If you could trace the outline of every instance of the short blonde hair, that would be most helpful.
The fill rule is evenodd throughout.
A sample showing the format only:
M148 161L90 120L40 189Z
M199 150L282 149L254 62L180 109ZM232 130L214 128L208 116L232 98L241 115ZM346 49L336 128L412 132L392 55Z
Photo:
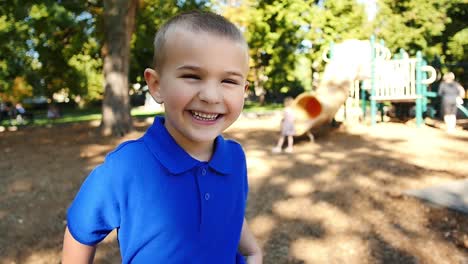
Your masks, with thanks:
M222 16L211 12L194 10L192 11L181 13L173 17L163 24L156 34L154 40L154 49L153 66L157 69L161 69L165 58L165 51L168 32L174 28L179 27L195 32L206 32L221 36L243 44L244 44L248 50L248 45L240 30L231 22Z
M443 75L443 80L446 81L451 82L449 81L454 81L455 77L454 73L452 72L448 72Z
M286 106L290 106L292 105L294 101L293 97L287 96L289 97L285 97L284 100L284 105Z

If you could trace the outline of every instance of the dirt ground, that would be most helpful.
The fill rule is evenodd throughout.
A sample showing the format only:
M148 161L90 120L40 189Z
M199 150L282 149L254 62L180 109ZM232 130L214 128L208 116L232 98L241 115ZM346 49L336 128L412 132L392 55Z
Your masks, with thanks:
M242 143L248 158L250 192L247 216L250 226L264 249L266 263L352 263L468 263L468 215L425 203L402 194L404 190L427 187L436 184L468 177L468 131L458 131L452 135L447 135L440 129L428 126L417 129L413 124L381 123L373 127L361 125L343 125L337 129L318 135L314 144L298 137L293 154L271 154L270 150L277 140L278 115L242 117L225 135ZM36 128L26 127L14 132L7 131L0 134L0 263L59 263L67 207L84 179L93 167L102 162L105 154L122 141L139 137L149 125L143 119L135 122L137 130L124 138L114 139L100 137L95 123L83 123ZM114 233L98 247L96 263L118 263L120 259Z

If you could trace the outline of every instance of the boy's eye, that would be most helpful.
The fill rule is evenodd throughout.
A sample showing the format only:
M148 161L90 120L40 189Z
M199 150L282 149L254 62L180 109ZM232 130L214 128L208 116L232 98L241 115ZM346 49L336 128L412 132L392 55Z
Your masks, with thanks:
M231 84L236 84L236 85L239 83L235 80L230 79L226 79L221 82Z
M181 77L185 79L194 79L199 80L201 79L198 75L194 74L183 74Z

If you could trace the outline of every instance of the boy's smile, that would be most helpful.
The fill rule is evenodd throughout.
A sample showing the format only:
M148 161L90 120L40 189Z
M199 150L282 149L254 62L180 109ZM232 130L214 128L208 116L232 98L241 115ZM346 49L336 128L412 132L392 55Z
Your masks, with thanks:
M206 32L193 32L180 28L175 28L167 34L166 44L165 42L163 66L155 71L147 69L144 74L152 95L158 102L164 102L166 119L165 126L176 142L195 158L202 160L209 160L212 151L214 139L235 121L241 113L244 102L244 93L247 86L248 58L247 47L240 42L221 36Z

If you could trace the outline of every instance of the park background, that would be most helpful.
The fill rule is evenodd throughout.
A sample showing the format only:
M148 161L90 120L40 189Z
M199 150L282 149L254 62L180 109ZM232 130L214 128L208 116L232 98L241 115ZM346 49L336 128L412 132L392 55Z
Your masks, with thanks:
M440 72L453 71L462 85L467 87L468 4L463 0L355 1L351 0L323 1L201 1L160 1L154 0L110 1L34 1L0 0L0 102L14 105L20 102L34 118L22 120L7 118L1 119L0 149L0 263L59 263L66 208L89 171L103 159L105 154L123 140L139 137L159 110L141 108L146 99L143 69L151 66L153 54L152 44L155 32L166 19L181 11L194 9L209 10L222 14L238 25L243 31L250 47L250 88L245 112L237 124L225 134L243 143L249 160L249 173L252 185L247 216L265 251L266 263L460 263L467 260L468 237L466 216L455 211L427 205L401 194L403 190L425 187L450 180L463 179L467 176L468 136L464 129L449 137L434 125L417 128L411 123L381 123L375 128L364 124L337 128L322 133L313 144L298 138L296 154L271 156L269 151L276 141L279 119L276 110L283 98L316 89L325 66L321 55L331 42L338 43L348 39L369 39L372 34L396 54L403 48L412 57L421 50L426 61ZM98 263L115 263L120 258L112 236L97 255ZM61 116L55 119L46 118L49 105L57 106ZM428 88L437 92L438 80Z

